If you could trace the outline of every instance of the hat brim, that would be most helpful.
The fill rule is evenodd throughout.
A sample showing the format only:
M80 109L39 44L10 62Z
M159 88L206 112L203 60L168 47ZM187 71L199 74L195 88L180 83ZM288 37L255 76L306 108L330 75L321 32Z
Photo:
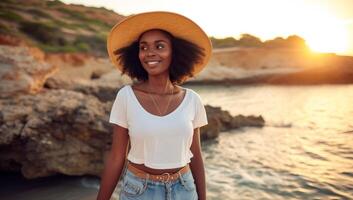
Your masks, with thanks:
M142 13L130 16L115 25L108 36L107 43L107 48L110 59L119 70L122 70L122 67L118 60L118 57L113 53L118 49L128 46L133 42L137 40L142 33L148 30L155 29L162 29L172 34L173 36L181 38L197 45L203 49L204 56L201 61L195 65L192 74L194 75L200 72L205 67L209 60L212 52L212 44L206 33L194 22L186 17L176 13L161 11L156 11L154 12L150 12Z

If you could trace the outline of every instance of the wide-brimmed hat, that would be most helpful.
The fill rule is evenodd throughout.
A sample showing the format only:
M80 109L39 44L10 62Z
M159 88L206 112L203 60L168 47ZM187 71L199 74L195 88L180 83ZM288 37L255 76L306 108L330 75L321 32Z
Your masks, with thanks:
M115 50L128 46L138 39L141 34L148 30L155 29L159 29L164 30L170 33L175 37L181 38L197 45L203 49L204 56L200 63L195 64L192 74L195 75L203 69L209 60L212 52L212 45L207 35L195 22L184 16L176 13L161 11L156 11L152 12L147 12L129 16L114 26L108 36L107 43L107 47L109 56L114 65L120 70L123 68L118 60L118 56L114 54Z

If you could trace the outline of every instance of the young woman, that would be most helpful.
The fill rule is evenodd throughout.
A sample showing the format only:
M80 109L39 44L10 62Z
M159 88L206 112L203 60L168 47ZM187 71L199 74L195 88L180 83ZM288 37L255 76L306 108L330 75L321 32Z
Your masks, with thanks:
M114 124L113 141L110 153L107 159L101 179L101 184L97 199L102 200L109 200L121 176L122 180L122 187L119 195L120 200L131 199L162 200L166 199L175 200L183 200L206 199L206 187L204 166L201 151L199 128L207 124L206 112L199 95L191 89L184 88L179 85L202 70L210 58L212 47L209 39L202 29L195 23L189 19L179 14L167 12L149 12L131 16L114 26L108 38L108 52L112 62L124 73L138 81L131 85L126 85L120 89L113 104L110 116L110 122Z

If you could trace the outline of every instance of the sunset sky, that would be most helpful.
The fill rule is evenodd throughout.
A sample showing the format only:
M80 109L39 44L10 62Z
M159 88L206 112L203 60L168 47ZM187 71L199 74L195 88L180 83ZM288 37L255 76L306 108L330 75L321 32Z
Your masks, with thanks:
M237 38L243 33L248 33L258 37L262 40L272 39L279 36L284 37L295 34L304 38L312 50L318 52L332 52L341 55L349 55L353 56L353 0L249 0L219 0L213 1L195 0L107 0L61 0L66 3L82 4L87 6L104 7L111 9L120 14L127 15L141 12L159 10L177 12L186 16L198 23L206 32L210 36L221 38L231 36Z

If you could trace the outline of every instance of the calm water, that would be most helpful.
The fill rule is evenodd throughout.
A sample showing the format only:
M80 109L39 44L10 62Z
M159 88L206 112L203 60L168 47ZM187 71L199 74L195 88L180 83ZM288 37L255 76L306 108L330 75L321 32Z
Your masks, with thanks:
M208 194L209 199L353 199L353 85L291 86L265 86L219 87L221 86L193 87L202 97L205 104L220 106L232 114L261 115L265 118L267 125L263 128L245 128L222 133L217 140L203 143L203 148L206 166Z
M252 200L263 199L353 199L353 85L292 86L275 86L263 85L261 86L235 86L231 87L219 86L189 86L200 94L205 104L220 106L232 114L261 115L265 118L267 125L262 128L245 128L221 133L220 137L215 140L202 143L203 152L207 176L208 200L246 199ZM32 184L29 190L12 195L4 196L8 199L45 199L49 196L53 199L95 199L95 195L99 186L99 181L95 178L90 177L64 178L60 177L43 183L37 181ZM11 183L17 187L23 183L16 179L8 182L6 191L21 191L17 189L11 190ZM63 198L63 194L66 194L72 198Z

